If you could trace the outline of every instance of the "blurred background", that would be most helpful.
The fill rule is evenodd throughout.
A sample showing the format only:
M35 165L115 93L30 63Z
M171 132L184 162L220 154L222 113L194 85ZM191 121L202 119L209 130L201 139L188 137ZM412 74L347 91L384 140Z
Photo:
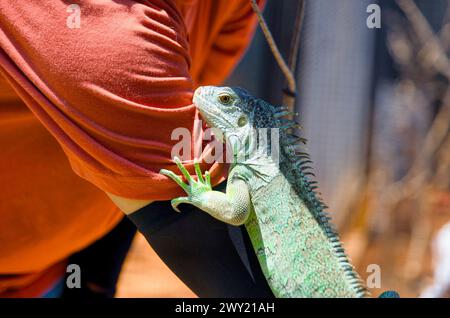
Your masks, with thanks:
M381 271L381 285L370 289L374 297L389 289L398 291L402 297L450 297L450 291L450 54L450 1L444 0L338 0L306 0L297 68L298 94L296 106L303 128L302 135L308 139L307 149L311 156L323 198L336 225L349 255L364 281L371 275L369 264L377 264ZM120 278L117 297L196 297L193 293L166 267L139 234L135 239ZM274 104L281 104L285 82L259 26L254 41L226 85L244 87L252 93ZM264 15L281 53L287 58L290 47L298 0L268 0ZM381 28L369 28L366 22L371 13L366 11L370 4L378 4L381 15Z

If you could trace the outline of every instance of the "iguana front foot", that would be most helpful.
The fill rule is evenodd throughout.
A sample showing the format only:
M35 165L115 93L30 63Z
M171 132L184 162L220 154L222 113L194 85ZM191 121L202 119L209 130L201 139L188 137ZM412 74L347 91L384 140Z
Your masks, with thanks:
M229 224L238 226L244 224L249 215L251 206L250 196L248 188L243 179L232 179L228 181L226 194L219 191L212 190L209 172L206 172L203 178L198 162L194 164L195 169L198 181L193 178L182 164L179 158L175 157L174 160L179 169L186 179L188 184L184 183L180 177L171 171L163 169L159 172L170 178L183 188L188 195L187 197L182 197L176 198L171 201L173 207L176 211L180 212L177 206L182 203L186 203L191 204L209 214L213 217Z
M182 212L178 209L178 205L182 203L192 204L201 208L201 204L202 202L201 197L205 192L212 191L210 176L208 171L206 171L204 176L203 176L198 162L195 162L194 165L198 181L194 179L183 165L181 161L178 157L174 157L174 160L179 169L186 179L188 184L184 183L180 177L173 172L165 169L161 169L160 173L174 180L177 184L181 186L188 196L186 197L179 197L171 200L171 206L178 212Z

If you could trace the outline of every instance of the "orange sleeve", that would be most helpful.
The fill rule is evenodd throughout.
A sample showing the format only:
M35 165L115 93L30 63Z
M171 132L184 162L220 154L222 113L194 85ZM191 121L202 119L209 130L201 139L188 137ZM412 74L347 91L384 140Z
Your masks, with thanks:
M103 190L125 197L137 199L164 200L183 194L180 188L172 181L158 173L161 168L175 169L170 155L172 147L177 141L170 140L173 128L184 127L192 132L198 121L198 114L191 102L193 85L189 71L190 59L188 52L187 33L181 14L172 0L154 0L141 3L129 0L113 1L80 0L76 2L81 9L80 28L69 28L66 21L74 12L68 12L67 1L43 0L29 0L26 5L17 0L1 0L0 5L0 70L37 118L56 139L68 157L74 171ZM202 169L211 168L213 183L223 179L224 172L221 165L203 165ZM226 54L227 34L222 34L223 40L214 55ZM241 49L243 42L235 45L233 49Z
M236 0L230 1L216 1L215 3L220 7L215 11L219 14L214 18L219 20L221 25L211 42L213 43L203 64L198 76L198 85L220 85L230 74L248 47L257 25L257 18L253 11L249 0ZM262 10L265 5L266 0L257 0L258 5Z

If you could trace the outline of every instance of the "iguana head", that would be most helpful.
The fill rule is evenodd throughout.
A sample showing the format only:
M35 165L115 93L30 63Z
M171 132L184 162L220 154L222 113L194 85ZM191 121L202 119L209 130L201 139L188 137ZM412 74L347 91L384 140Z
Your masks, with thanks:
M193 102L198 109L202 117L210 127L214 129L214 133L222 142L226 142L232 147L234 155L245 155L244 157L258 155L255 151L258 135L258 128L270 128L279 126L279 120L275 119L279 110L270 104L260 99L254 97L243 89L235 87L202 86L198 88L194 94Z
M239 134L239 130L243 133L250 125L251 117L251 104L252 97L244 90L239 88L208 86L199 87L196 91L195 90L193 101L203 118L207 123L209 127L218 129L225 135L228 133Z
M204 86L198 88L195 92L193 102L198 109L202 117L210 127L214 129L215 135L223 142L228 142L233 148L234 154L239 148L239 152L248 147L242 146L249 143L253 125L254 113L252 107L254 98L243 89L238 88L211 86Z

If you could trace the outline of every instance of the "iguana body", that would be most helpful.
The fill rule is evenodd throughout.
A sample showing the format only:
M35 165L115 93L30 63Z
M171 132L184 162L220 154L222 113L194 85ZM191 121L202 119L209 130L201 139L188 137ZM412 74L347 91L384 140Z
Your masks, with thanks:
M235 225L245 224L263 272L275 296L280 297L363 297L368 294L348 261L339 239L323 209L325 205L316 197L314 182L309 179L306 165L309 161L306 154L296 152L296 142L300 139L292 134L295 122L282 118L288 113L282 108L273 106L250 95L242 89L210 86L198 88L194 97L194 103L209 126L218 129L232 146L234 158L228 177L226 193L211 190L208 173L203 177L197 164L197 181L192 178L176 157L177 164L189 183L185 185L180 178L170 171L162 170L161 173L170 177L183 187L189 196L171 200L175 210L180 203L193 204L219 220ZM253 149L255 135L250 132L259 128L279 128L279 162L275 161L269 153Z

